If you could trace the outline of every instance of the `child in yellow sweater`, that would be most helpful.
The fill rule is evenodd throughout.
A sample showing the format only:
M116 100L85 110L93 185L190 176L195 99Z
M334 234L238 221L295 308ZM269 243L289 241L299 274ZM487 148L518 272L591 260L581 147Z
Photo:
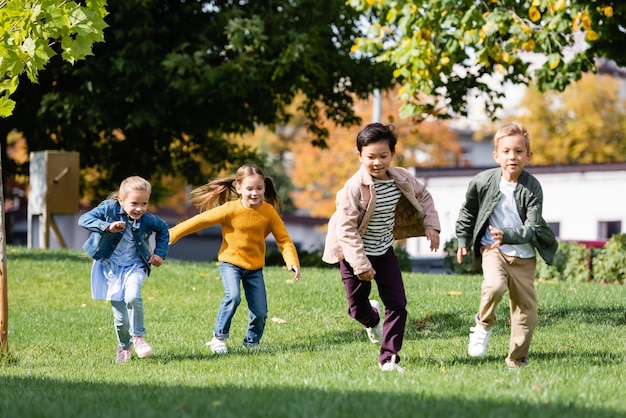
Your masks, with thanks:
M287 265L289 270L294 272L296 281L300 278L300 267L296 249L276 209L281 203L272 180L268 177L254 164L245 164L237 170L235 177L216 179L191 191L191 202L200 209L201 213L181 223L170 229L170 244L176 243L180 238L216 224L221 225L222 235L222 244L218 254L219 267L225 294L219 309L213 334L213 339L207 344L215 354L224 354L228 351L225 341L228 337L232 319L241 301L241 293L240 286L243 285L248 305L249 317L248 329L243 342L243 347L257 347L263 334L268 311L263 272L265 260L265 238L272 233ZM239 199L231 200L235 193L239 195Z

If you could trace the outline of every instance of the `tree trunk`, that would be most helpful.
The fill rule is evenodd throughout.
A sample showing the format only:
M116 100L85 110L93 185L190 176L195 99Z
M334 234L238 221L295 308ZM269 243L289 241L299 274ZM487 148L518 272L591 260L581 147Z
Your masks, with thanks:
M2 174L2 165L0 162L0 198L0 225L0 355L6 355L8 352L8 294L7 285L6 262L6 245L5 214Z

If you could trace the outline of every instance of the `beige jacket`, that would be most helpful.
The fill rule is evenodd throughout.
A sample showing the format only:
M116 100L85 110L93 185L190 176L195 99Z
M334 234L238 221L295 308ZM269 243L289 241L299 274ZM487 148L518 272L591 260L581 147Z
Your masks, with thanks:
M348 180L342 189L337 192L336 199L336 212L330 217L322 261L333 264L345 259L357 275L370 270L372 266L364 251L362 236L374 212L376 204L376 197L372 177L362 165L359 170ZM389 176L393 178L402 195L397 205L395 213L395 226L393 232L394 236L397 240L412 237L425 236L425 231L428 227L440 232L440 224L437 212L432 197L423 184L405 169L397 167L390 167L388 171Z

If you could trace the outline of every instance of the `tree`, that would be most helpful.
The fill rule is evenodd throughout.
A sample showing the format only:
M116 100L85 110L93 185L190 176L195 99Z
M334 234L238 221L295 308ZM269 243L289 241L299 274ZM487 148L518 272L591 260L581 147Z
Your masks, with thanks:
M273 129L288 122L292 116L289 109L295 97L302 97L301 111L306 116L306 128L317 145L324 146L329 130L320 123L322 117L342 126L361 123L352 110L353 97L363 97L375 88L385 89L392 81L390 67L350 56L349 50L357 35L359 14L342 1L330 0L214 1L142 0L109 0L106 42L95 49L95 56L71 67L57 59L37 84L16 92L19 105L12 121L25 134L31 150L60 149L80 151L84 182L81 189L94 201L102 198L123 178L131 174L139 174L158 182L163 175L182 175L192 184L201 184L216 173L255 157L253 149L232 144L231 137L253 131L260 124Z
M10 97L18 88L20 75L25 73L32 82L36 82L42 70L53 56L60 52L63 59L72 63L91 54L92 45L103 40L102 31L106 25L103 20L106 12L104 0L87 1L87 5L83 6L73 1L37 0L30 1L22 0L8 1L0 0L0 121L14 112L14 103ZM8 351L8 299L6 269L6 233L4 225L5 214L4 205L3 180L0 181L0 352L5 355ZM0 179L4 179L2 171L8 131L0 129L2 136L2 152L3 158L0 164Z
M596 70L595 58L600 57L615 60L618 65L626 65L626 57L623 53L626 41L623 23L626 19L626 3L622 1L590 0L496 0L486 1L464 0L428 0L420 2L405 0L349 0L349 4L368 16L370 24L367 34L355 41L354 52L373 57L378 62L388 63L394 67L394 75L402 86L398 95L404 103L402 115L421 118L428 114L447 118L451 114L466 115L468 99L472 94L485 95L485 109L492 117L502 106L503 91L494 87L494 81L527 85L533 81L541 91L552 90L563 91L570 82L580 79L583 73Z
M19 77L25 73L31 82L36 83L40 72L54 56L60 53L63 59L71 64L92 54L92 44L103 41L103 30L106 26L104 21L106 0L92 0L87 2L87 7L73 1L44 0L30 1L10 1L2 0L0 4L0 58L0 117L5 118L13 113L15 103L10 97L16 90L19 84Z
M330 217L335 209L335 194L344 184L347 179L358 169L360 164L356 155L356 138L361 126L347 128L339 127L330 129L329 149L322 149L314 146L303 135L291 147L293 158L293 171L291 177L296 189L291 195L296 207L307 209L312 216L323 217ZM398 140L394 164L403 167L430 167L453 166L457 164L460 158L461 150L456 134L445 121L429 119L415 126L412 120L399 118L398 113L401 105L394 90L381 95L382 105L381 123L393 124ZM372 99L355 101L355 110L361 118L369 123L372 119Z
M622 162L626 161L626 100L620 94L621 80L607 75L585 74L582 79L568 86L563 93L548 92L542 94L536 87L529 89L521 104L525 112L516 119L525 125L531 135L532 147L534 151L533 164L543 165L548 164L584 164Z

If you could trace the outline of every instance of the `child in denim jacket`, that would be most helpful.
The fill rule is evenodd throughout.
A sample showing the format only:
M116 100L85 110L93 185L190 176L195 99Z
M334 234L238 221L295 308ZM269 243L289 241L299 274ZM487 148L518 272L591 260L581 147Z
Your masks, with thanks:
M159 267L168 253L169 229L167 223L157 216L147 212L151 189L150 183L141 177L133 176L125 179L120 185L120 189L96 207L80 216L78 225L92 232L82 248L94 259L91 274L92 297L97 300L109 300L112 308L118 343L116 363L125 363L131 359L131 351L133 347L139 359L150 356L155 352L145 339L144 316L142 297L140 293L144 279L150 274L152 265ZM157 245L152 253L149 240L154 232Z

